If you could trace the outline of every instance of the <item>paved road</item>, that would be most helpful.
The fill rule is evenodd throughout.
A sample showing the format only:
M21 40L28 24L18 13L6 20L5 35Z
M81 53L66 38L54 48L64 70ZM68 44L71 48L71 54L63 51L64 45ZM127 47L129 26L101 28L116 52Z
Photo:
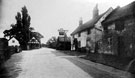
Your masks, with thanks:
M79 59L75 56L69 56L52 49L44 48L41 49L28 51L24 51L20 53L16 54L13 55L5 64L6 70L7 68L7 73L5 74L7 77L8 78L121 78L116 76L103 71L99 70L88 65L83 63L83 62L77 60ZM2 76L0 77L1 78Z

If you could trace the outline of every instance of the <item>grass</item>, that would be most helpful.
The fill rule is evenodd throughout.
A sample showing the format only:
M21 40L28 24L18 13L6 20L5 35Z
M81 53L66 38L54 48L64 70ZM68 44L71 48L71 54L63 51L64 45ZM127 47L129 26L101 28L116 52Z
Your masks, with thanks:
M103 64L109 66L114 67L114 68L126 71L126 69L129 63L133 58L127 57L122 57L113 55L105 54L91 53L88 54L90 55L83 57L81 57L81 58L92 61L94 62ZM61 51L61 52L66 54L69 55L75 56L86 55L86 52L82 52L72 51Z
M83 52L73 51L59 51L68 55L74 56L85 55L87 53Z
M82 57L82 58L95 62L103 64L109 66L122 70L124 70L125 71L127 67L127 66L132 59L133 58L127 57L121 57L112 55L100 54L91 53L86 57Z

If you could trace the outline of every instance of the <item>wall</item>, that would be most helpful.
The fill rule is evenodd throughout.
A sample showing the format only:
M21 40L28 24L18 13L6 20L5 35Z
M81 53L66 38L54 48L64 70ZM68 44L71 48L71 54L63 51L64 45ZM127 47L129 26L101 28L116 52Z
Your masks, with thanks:
M96 42L102 38L102 31L96 30L98 29L93 28L92 30L91 28L91 34L88 36L90 36L92 41L95 42Z
M121 20L122 19L120 19L116 21L112 22L112 24L107 25L108 29L108 31L109 32L105 33L106 39L104 42L105 43L103 44L107 46L104 46L104 50L105 51L108 53L112 52L110 53L113 54L123 56L134 57L135 55L135 35L134 37L135 31L135 19L131 16L130 18L126 18ZM111 42L108 41L109 38L111 38ZM108 46L110 46L110 50L109 48Z
M8 43L9 46L20 46L19 42L17 42L19 41L14 38L13 38L9 40ZM13 43L13 41L14 41L14 42Z
M88 32L87 31L83 31L82 33L81 31L81 38L80 36L79 40L81 43L80 47L86 47L86 43L87 35Z
M80 34L80 38L78 34L78 33L74 35L74 38L77 38L78 42L80 42L80 47L79 45L80 48L85 47L86 47L86 45L87 33L88 33L86 29L84 32L83 30ZM72 42L73 40L73 35L72 37Z
M75 33L74 38L78 38L78 34L76 34Z
M133 18L129 18L131 19L126 19L124 23L125 28L123 32L124 48L125 46L124 50L127 56L134 57L135 55L135 19Z
M118 43L118 34L116 30L115 29L116 25L115 27L115 23L116 22L112 23L106 26L108 27L107 30L109 32L105 33L107 32L104 32L103 41L103 46L102 47L103 53L108 54L116 54L117 55L118 54L117 50L118 46L117 47ZM105 31L106 31L106 30L105 29Z

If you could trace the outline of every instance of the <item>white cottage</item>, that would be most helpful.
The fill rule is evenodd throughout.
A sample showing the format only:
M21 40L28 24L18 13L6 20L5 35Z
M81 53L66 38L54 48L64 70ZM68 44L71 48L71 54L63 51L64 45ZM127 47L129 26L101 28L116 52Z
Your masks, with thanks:
M111 13L113 9L111 8L110 8L105 12L104 13L99 15L98 11L98 7L97 4L93 10L93 18L87 22L83 24L82 18L79 22L79 24L78 28L75 29L71 34L72 38L77 38L77 39L79 43L78 47L79 45L79 49L80 48L86 47L86 42L88 37L90 37L90 38L92 42L90 43L93 45L93 49L95 44L92 44L101 39L102 35L102 31L103 31L101 22Z
M17 46L20 46L19 42L16 38L12 37L13 38L9 39L8 44L8 46L15 46L13 47Z

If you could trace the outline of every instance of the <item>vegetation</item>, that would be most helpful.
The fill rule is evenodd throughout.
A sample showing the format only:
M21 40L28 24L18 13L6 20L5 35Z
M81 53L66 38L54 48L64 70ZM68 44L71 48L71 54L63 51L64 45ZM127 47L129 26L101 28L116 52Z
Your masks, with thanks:
M29 41L32 37L34 37L40 41L41 37L42 38L44 37L38 32L33 32L34 28L32 27L30 27L30 23L31 19L30 14L29 16L28 11L25 5L24 7L22 7L21 13L19 12L18 11L16 17L15 15L16 23L17 24L11 24L11 29L7 30L4 31L3 34L4 32L4 37L9 38L9 39L13 37L14 37L18 40L20 44L22 49L26 49Z
M55 48L56 50L57 42L57 38L53 36L54 37L52 37L48 40L46 44L47 44L47 46L51 48Z

